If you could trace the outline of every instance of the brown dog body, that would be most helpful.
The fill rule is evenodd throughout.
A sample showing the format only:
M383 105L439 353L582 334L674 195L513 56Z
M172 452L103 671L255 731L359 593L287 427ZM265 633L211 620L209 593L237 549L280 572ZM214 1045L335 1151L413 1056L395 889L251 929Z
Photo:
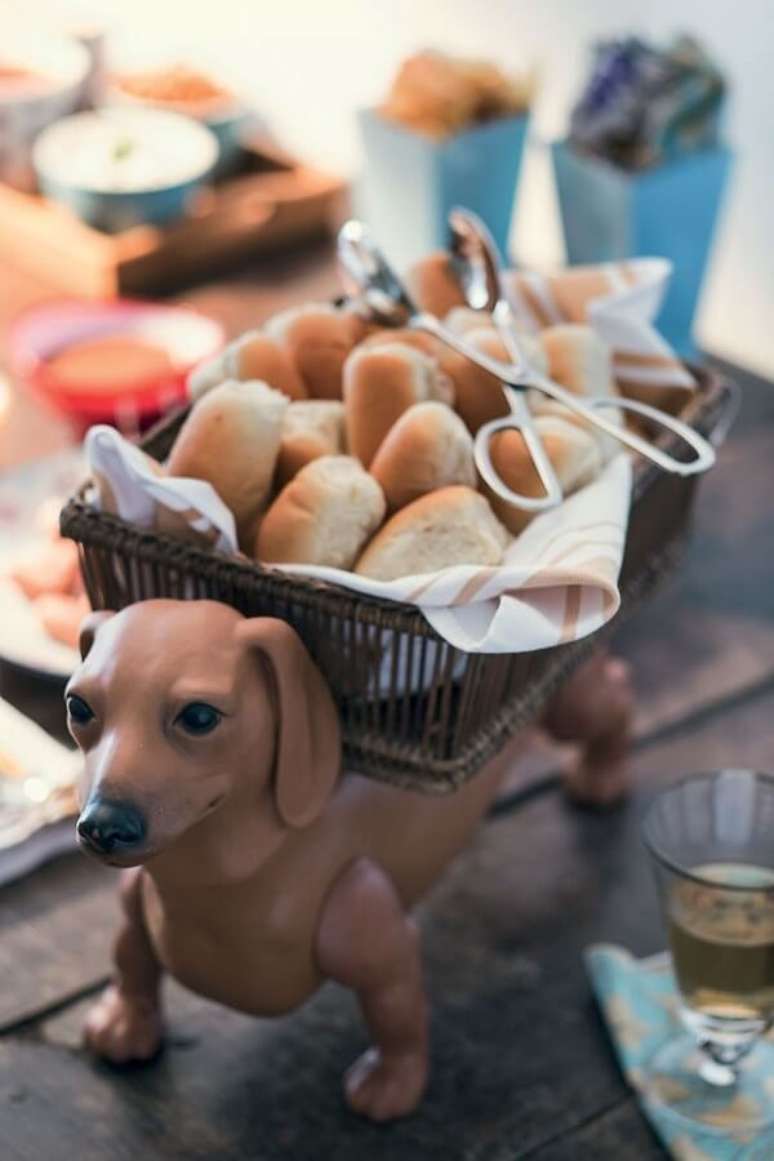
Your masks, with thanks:
M323 981L316 943L328 895L345 870L357 859L367 858L387 873L405 909L420 898L464 844L494 793L499 776L498 770L471 782L454 798L437 798L400 790L350 773L342 777L322 816L299 832L281 834L252 828L246 815L253 804L238 800L211 815L194 839L207 849L210 830L217 829L216 843L227 837L238 844L249 844L257 865L241 878L216 853L210 862L187 841L150 860L141 881L144 912L153 945L164 968L191 989L234 1008L260 1016L281 1014L302 1004ZM269 854L261 859L261 845Z
M415 929L406 912L463 846L493 795L511 753L504 754L452 796L437 799L340 772L340 741L336 711L326 686L292 628L271 618L246 619L230 607L213 602L146 601L114 614L93 614L82 631L83 662L67 689L71 731L86 754L86 802L78 825L82 846L110 864L129 867L124 884L125 923L116 945L117 980L91 1013L85 1036L95 1051L117 1062L153 1056L161 1041L158 989L162 968L202 995L255 1015L279 1014L297 1007L328 977L356 990L376 1046L351 1068L345 1085L353 1108L380 1120L410 1111L422 1096L427 1072L426 1010Z

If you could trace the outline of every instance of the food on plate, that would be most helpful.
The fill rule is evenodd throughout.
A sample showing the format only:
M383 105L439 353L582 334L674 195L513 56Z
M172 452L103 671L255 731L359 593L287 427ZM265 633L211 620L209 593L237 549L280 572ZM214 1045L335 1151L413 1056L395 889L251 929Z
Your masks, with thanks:
M226 109L234 104L235 98L232 92L206 74L182 63L161 68L120 74L113 78L113 83L116 88L134 98L155 104L163 105L194 116L213 115L222 109Z
M36 545L17 561L10 571L11 578L30 600L51 592L60 593L73 593L78 590L80 579L77 548L73 542L60 538L57 533L56 538L48 539Z
M476 472L473 453L473 441L464 423L450 407L434 400L413 405L404 412L389 430L370 465L370 472L383 489L390 513L405 506L422 495L454 483L476 487Z
M260 524L254 554L260 562L312 564L350 570L363 547L384 518L385 500L380 486L353 456L323 456L307 464L282 490Z
M380 110L381 115L427 137L438 140L493 119L523 114L529 105L531 93L531 82L507 76L495 63L484 60L457 57L428 49L404 59Z
M339 308L326 303L292 307L276 315L267 321L264 327L266 334L284 345L290 354L308 394L313 398L342 399L342 374L345 361L352 350L369 332L371 325L350 308Z
M344 423L344 405L339 400L306 400L291 403L284 415L281 442L277 463L276 484L282 488L300 469L313 460L325 455L337 455L345 451Z
M72 648L77 647L79 623L89 610L89 603L84 591L80 572L77 544L60 536L58 525L58 512L62 502L53 498L42 503L33 519L41 537L19 558L8 572L9 577L28 600L31 608L45 631L50 637Z
M54 639L73 648L77 646L81 622L90 610L90 603L85 593L74 595L52 592L39 595L31 604L47 633Z
M344 399L348 450L368 467L387 433L402 413L415 403L434 399L449 404L453 402L451 383L435 359L406 344L386 342L382 345L367 346L356 349L347 360L344 369Z
M589 432L556 414L536 417L535 426L564 493L568 496L595 478L602 468L602 456L599 441ZM498 475L509 488L522 495L537 498L545 493L521 433L513 428L495 434L490 445L492 463ZM483 489L497 517L514 536L519 534L536 515L508 502L483 485Z
M23 66L12 61L0 60L0 99L17 98L23 96L30 96L45 92L53 87L53 81L43 73Z
M261 382L228 380L211 390L195 404L178 434L167 463L169 476L191 477L208 480L235 517L239 542L246 552L252 548L257 522L269 498L281 439L283 417L289 404L287 397Z
M292 400L305 399L308 393L288 349L281 343L259 330L254 330L245 333L226 346L217 356L194 369L188 379L188 394L195 401L212 388L227 379L244 380L259 380L288 396Z
M200 182L213 166L217 156L217 142L209 130L189 118L159 109L106 107L97 111L80 112L53 122L36 139L33 156L41 187L47 195L77 207L77 200L73 203L73 190L82 198L83 191L113 195L118 193L146 195L144 203L150 220L151 205L147 195L165 189L183 188ZM129 221L127 201L113 207Z
M430 573L449 566L463 564L498 565L511 536L493 513L485 497L471 488L463 486L450 486L422 496L392 516L372 540L358 561L355 570L358 574L376 580L388 581L408 576Z

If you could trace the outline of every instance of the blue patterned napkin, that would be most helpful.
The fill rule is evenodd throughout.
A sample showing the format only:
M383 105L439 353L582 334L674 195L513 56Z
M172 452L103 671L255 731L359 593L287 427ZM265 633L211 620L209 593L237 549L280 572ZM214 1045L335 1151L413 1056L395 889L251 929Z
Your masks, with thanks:
M637 1094L642 1108L659 1138L677 1161L774 1161L774 1133L770 1128L756 1135L725 1128L726 1117L733 1119L735 1096L733 1090L713 1092L712 1107L704 1107L699 1096L691 1111L706 1123L706 1128L676 1116L650 1096L645 1089L646 1065L651 1056L670 1038L684 1031L678 1015L679 1000L668 952L639 961L623 948L611 945L595 945L585 952L586 966L624 1075ZM774 1075L762 1075L755 1078L762 1092L770 1095L774 1089Z

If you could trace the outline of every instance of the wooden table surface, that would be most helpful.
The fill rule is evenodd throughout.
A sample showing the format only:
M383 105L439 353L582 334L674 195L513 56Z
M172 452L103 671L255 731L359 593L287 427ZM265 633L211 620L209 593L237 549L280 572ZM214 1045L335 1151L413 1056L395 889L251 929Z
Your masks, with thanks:
M365 1161L456 1161L625 1161L664 1157L621 1079L584 975L580 953L591 941L619 941L637 953L655 952L665 941L638 827L643 804L655 789L686 771L730 765L771 769L774 704L774 523L772 516L774 389L745 375L743 411L716 469L701 485L695 534L682 569L618 635L618 649L633 662L639 700L633 795L621 809L600 816L575 810L564 800L551 770L557 754L538 747L509 781L509 793L422 908L421 919L433 1006L433 1075L428 1097L417 1115L391 1127L374 1127L347 1114L340 1095L340 1074L364 1045L364 1031L349 994L329 985L300 1013L272 1022L237 1015L169 986L171 1045L155 1066L121 1072L93 1063L78 1048L83 1008L109 972L108 952L115 919L114 876L74 854L0 891L0 1158L4 1161L216 1159L220 1161ZM328 298L336 284L329 251L324 247L310 255L275 262L183 296L223 320L232 334L297 298ZM61 689L0 668L0 692L58 733L62 726ZM9 465L31 444L55 447L64 432L26 404L17 408L15 436L0 443L0 464ZM0 306L0 329L15 306L41 293L21 276Z

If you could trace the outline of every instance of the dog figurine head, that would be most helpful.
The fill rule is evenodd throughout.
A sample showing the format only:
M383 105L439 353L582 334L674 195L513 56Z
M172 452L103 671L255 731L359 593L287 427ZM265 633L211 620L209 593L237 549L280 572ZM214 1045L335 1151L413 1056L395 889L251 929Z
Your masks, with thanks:
M340 769L340 738L337 714L329 690L294 630L280 619L246 618L229 606L213 601L147 600L120 611L91 613L82 625L80 639L81 663L65 689L70 733L85 754L84 794L76 832L83 850L114 866L145 864L172 849L199 851L236 870L268 856L287 831L309 825L322 812ZM217 814L221 825L210 825Z

